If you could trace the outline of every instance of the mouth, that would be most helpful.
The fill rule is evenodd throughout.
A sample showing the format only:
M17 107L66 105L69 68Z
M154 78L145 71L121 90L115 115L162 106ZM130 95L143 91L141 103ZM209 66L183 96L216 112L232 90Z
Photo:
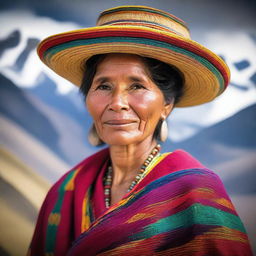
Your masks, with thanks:
M104 123L104 124L112 126L124 126L136 123L136 121L134 120L126 119L122 119L120 120L109 120L105 122Z

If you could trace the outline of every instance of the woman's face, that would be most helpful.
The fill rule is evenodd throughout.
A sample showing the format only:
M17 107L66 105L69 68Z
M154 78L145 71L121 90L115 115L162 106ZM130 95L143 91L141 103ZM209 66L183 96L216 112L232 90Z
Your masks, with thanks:
M164 98L163 94L154 82L150 79L148 71L141 59L137 55L119 54L109 54L98 66L86 99L86 104L89 112L94 120L95 126L99 136L104 142L110 145L126 145L140 143L149 138L153 139L153 135L156 127L160 119L165 119L168 115L172 108L172 104L166 104Z

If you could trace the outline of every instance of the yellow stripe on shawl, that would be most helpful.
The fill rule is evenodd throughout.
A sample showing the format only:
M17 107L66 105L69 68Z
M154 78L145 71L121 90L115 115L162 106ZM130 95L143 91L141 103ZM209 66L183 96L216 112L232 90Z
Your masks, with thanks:
M74 190L74 181L76 176L81 169L82 167L83 166L79 167L74 171L74 172L71 179L69 180L65 186L65 191L70 191Z
M155 216L155 213L139 213L133 216L129 219L128 220L126 223L128 224L131 223L145 219L147 219Z
M158 154L147 167L145 173L144 171L144 175L143 175L141 180L138 183L142 180L143 180L143 178L149 174L156 165L164 159L167 155L171 154L169 151L168 153Z
M217 198L219 199L215 199L214 201L219 204L233 210L235 210L233 204L228 200L224 198Z
M50 252L48 252L44 254L46 255L44 256L54 256L54 253Z
M90 195L90 188L86 193L86 194L83 201L82 210L82 216L81 231L82 233L86 231L89 228L90 224L90 218L87 212L87 208L89 203Z
M61 216L59 213L51 213L49 216L48 221L48 225L53 225L58 226L60 222Z

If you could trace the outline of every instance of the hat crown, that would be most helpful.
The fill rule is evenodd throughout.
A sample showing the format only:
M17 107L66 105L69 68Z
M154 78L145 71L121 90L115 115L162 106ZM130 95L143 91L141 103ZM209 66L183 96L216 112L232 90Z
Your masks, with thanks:
M97 26L112 26L116 25L121 26L141 26L173 33L182 36L186 38L190 38L190 34L185 22L175 16L161 10L149 7L143 6L119 6L119 7L108 9L101 13L99 17L97 22Z

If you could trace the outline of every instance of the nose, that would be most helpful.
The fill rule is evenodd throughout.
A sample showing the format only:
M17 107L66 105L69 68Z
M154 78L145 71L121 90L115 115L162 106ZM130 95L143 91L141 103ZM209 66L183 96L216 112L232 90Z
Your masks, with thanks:
M124 110L128 110L129 108L129 106L127 96L124 92L117 91L113 93L110 104L109 103L108 109L112 111L119 112L123 111Z

